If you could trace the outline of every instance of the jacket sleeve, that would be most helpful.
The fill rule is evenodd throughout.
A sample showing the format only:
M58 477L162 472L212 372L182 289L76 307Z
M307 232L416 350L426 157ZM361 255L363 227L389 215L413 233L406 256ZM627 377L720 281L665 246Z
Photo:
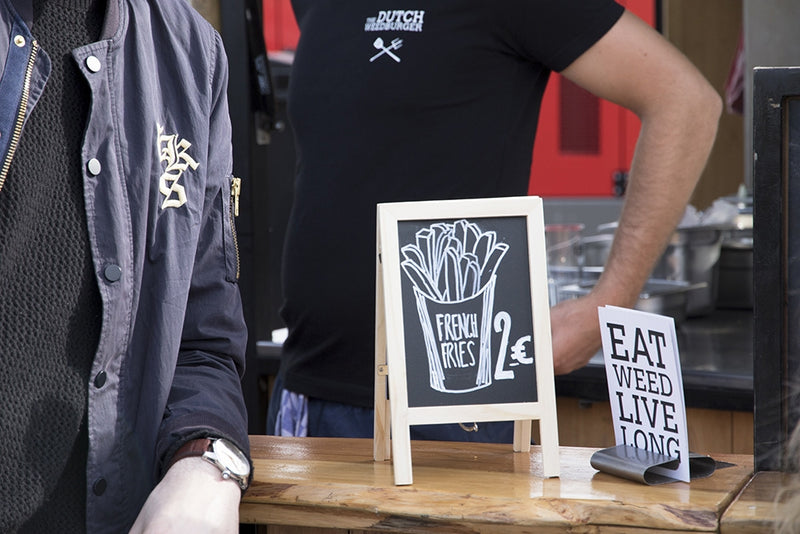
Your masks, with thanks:
M232 160L231 129L227 99L227 61L219 35L208 27L213 36L212 87L210 109L205 203L176 369L157 443L161 474L178 448L189 440L208 436L228 438L249 456L249 443L247 435L247 415L240 383L245 363L246 330L238 284L238 254L231 199Z

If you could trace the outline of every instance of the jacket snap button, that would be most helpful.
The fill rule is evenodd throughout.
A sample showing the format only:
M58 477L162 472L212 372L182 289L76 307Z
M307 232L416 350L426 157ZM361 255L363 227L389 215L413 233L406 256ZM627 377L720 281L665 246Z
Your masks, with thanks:
M105 384L107 379L107 375L105 371L100 371L96 376L94 380L94 384L97 389L102 388L104 384Z
M100 161L95 158L93 158L88 161L87 168L90 174L96 176L101 173L102 167Z
M108 281L112 282L116 282L121 278L122 272L121 268L117 265L112 264L105 267L104 272L104 276Z
M99 496L103 495L107 488L107 481L103 478L98 478L93 484L92 488L94 495Z
M86 58L85 62L87 67L91 72L96 73L101 70L101 62L95 55L91 55Z
M16 35L13 40L15 45L20 48L25 46L26 42L25 38L21 35Z

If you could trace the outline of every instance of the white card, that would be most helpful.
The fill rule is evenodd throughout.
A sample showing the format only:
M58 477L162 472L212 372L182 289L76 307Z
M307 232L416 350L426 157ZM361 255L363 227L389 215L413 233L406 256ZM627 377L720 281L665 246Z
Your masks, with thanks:
M620 307L606 306L598 308L606 373L616 441L617 445L628 445L666 455L680 460L676 469L656 468L656 473L686 482L690 482L688 436L681 369L674 318Z

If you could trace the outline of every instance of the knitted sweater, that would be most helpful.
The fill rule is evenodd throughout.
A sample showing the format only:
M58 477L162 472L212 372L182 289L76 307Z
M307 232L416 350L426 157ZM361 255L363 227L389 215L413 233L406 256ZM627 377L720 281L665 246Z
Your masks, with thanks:
M53 68L42 97L29 119L0 196L0 407L0 454L4 459L0 466L0 532L85 532L86 477L85 472L87 448L86 415L88 377L98 340L102 308L89 249L81 167L82 136L90 103L88 89L69 52L98 38L104 15L105 0L36 0L32 32L51 59Z

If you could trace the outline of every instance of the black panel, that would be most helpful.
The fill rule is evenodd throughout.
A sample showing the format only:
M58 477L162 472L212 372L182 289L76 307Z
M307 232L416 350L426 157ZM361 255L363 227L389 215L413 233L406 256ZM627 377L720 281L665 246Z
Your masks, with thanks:
M793 395L791 382L795 380L800 356L800 272L800 185L796 180L800 169L800 151L796 146L800 141L800 67L755 68L754 75L753 127L754 149L754 322L755 461L757 470L781 469L783 461L782 448L793 425L797 421L800 408L790 399Z
M256 347L259 340L268 339L271 330L280 326L277 316L278 301L277 288L283 224L280 231L275 231L276 219L285 219L285 210L292 201L286 202L282 191L291 188L293 171L275 170L276 165L271 159L284 149L280 146L291 134L287 132L269 132L269 139L265 139L263 129L265 122L256 112L264 112L263 99L254 89L258 86L255 79L264 72L257 69L248 42L248 36L253 38L252 26L248 34L246 8L255 9L260 2L249 0L226 0L220 3L222 23L222 35L229 61L229 81L228 94L233 133L234 174L243 179L239 215L237 222L241 268L239 283L248 330L247 369L242 384L249 417L249 433L254 434L264 433L265 427L269 376L274 375L277 357L271 357L266 361L258 356ZM257 25L261 18L260 13L253 17ZM275 193L275 184L279 184L281 193ZM274 238L280 233L279 242Z

